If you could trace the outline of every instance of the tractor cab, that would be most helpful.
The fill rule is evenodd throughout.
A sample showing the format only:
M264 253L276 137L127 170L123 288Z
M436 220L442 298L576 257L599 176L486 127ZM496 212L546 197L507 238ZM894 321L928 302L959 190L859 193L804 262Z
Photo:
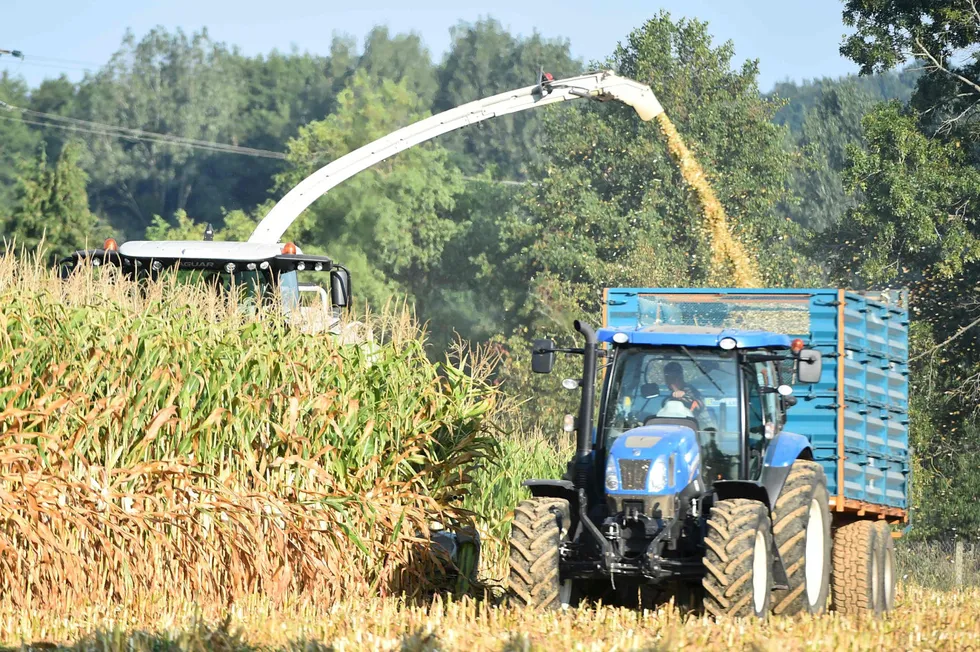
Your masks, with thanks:
M791 385L794 368L792 342L788 336L764 332L660 325L634 330L600 329L597 341L610 345L595 445L604 455L615 455L623 445L615 445L626 435L641 427L647 433L685 429L693 433L700 450L703 479L709 486L720 480L759 480L768 446L785 424L787 408L794 402Z

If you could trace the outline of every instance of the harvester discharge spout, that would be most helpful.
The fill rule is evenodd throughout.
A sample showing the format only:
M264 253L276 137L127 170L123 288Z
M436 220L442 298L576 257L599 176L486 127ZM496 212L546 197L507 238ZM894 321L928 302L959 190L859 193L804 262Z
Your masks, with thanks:
M575 77L556 80L542 73L537 84L471 102L435 115L398 130L351 152L322 167L302 181L281 199L262 220L250 236L248 242L276 243L301 213L317 199L348 178L404 150L448 132L492 118L568 100L583 98L599 101L618 101L632 107L643 121L649 121L664 111L649 86L617 75L611 71L598 71Z

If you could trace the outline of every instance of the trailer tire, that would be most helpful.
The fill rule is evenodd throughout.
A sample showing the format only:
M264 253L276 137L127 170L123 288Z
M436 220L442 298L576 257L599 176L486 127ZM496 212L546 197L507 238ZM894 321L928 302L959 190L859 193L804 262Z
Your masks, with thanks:
M865 615L880 616L883 607L879 535L879 530L872 521L862 520L845 525L837 529L834 535L832 581L833 604L835 611L850 616Z
M744 499L729 499L716 502L711 510L707 525L704 560L705 574L703 581L705 611L715 617L766 617L771 605L773 545L768 507L761 502Z
M570 601L573 587L570 583L563 585L559 573L559 548L563 534L568 528L570 511L568 501L563 499L538 497L523 501L516 507L509 542L510 555L506 601L510 606L556 609L561 607L563 601Z
M883 612L888 612L894 609L896 602L896 586L897 578L895 564L895 545L888 522L883 520L877 522L879 541L879 557L881 584L881 599Z
M787 575L789 589L773 591L773 613L780 615L794 615L798 613L820 614L826 610L830 591L831 557L831 519L825 473L819 463L806 460L796 460L792 466L773 511L773 536Z

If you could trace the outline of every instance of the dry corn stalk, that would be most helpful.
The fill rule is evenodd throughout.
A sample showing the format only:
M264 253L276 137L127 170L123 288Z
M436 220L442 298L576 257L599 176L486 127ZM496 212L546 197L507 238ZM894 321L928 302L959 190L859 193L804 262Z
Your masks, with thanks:
M259 591L278 599L317 594L329 599L419 589L438 564L425 546L429 521L469 520L455 502L475 466L492 448L483 426L495 390L450 362L438 365L428 361L414 325L402 313L380 318L374 331L385 333L385 341L369 360L363 350L289 328L273 314L244 315L207 292L168 280L140 290L108 269L82 273L64 283L43 267L0 255L0 538L0 594L26 607L88 599L127 601L158 593L178 598L227 602Z

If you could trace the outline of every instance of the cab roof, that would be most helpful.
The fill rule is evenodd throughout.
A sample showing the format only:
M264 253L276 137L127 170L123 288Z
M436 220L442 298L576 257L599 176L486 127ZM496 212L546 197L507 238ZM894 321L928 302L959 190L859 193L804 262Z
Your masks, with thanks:
M282 254L282 244L220 241L175 241L128 241L119 245L119 255L136 258L190 260L201 259L216 259L224 261L254 261L273 258ZM302 254L298 246L295 253Z
M671 346L702 347L720 348L720 341L727 338L734 339L738 349L790 349L791 340L789 336L761 330L744 330L678 325L657 325L640 329L632 328L600 328L597 334L598 341L612 343L614 335L621 333L627 334L629 344Z

